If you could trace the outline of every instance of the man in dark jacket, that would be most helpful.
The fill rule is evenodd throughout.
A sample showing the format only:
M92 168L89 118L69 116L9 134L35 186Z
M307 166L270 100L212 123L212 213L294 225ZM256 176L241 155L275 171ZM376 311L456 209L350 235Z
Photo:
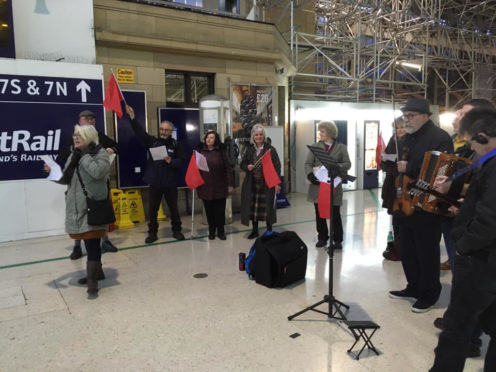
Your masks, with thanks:
M109 155L118 154L118 143L103 133L98 132L98 136L99 144L106 150ZM65 164L71 153L73 148L73 142L72 137L60 150L57 156L56 160L62 169L64 169ZM95 126L96 122L96 116L91 110L84 110L79 115L78 125L90 125ZM108 239L108 231L102 239L101 247L102 251L113 252L117 252L118 250L113 243ZM75 260L80 258L83 256L81 246L81 240L75 240L73 250L70 256L71 260ZM50 170L46 164L45 167L45 171L49 172Z
M165 146L167 150L167 154L162 160L154 160L149 152L148 160L143 181L149 184L149 214L148 235L145 241L146 245L158 240L157 232L158 228L157 216L163 194L170 212L172 230L174 238L178 240L184 240L184 236L181 232L181 222L177 204L178 195L177 188L177 172L185 163L184 155L181 146L172 136L173 125L168 121L161 122L159 128L159 137L152 136L145 132L135 117L134 111L132 107L126 105L126 111L129 116L131 125L137 137L147 149Z
M439 337L438 345L435 351L435 360L431 371L463 371L466 354L469 347L474 327L479 322L483 329L491 338L485 360L484 371L496 371L496 199L493 194L496 187L496 111L488 109L473 109L465 115L461 122L460 133L469 138L471 148L481 157L474 165L480 168L472 178L460 210L455 219L452 234L456 247L455 267L453 275L450 303L443 319L443 330Z
M399 227L400 231L401 259L407 282L406 289L388 292L391 298L404 299L414 299L415 301L411 309L413 312L420 313L428 311L438 300L441 290L439 261L440 261L441 216L417 209L411 215L400 219ZM453 153L453 146L451 138L448 133L435 125L429 118L431 114L428 101L421 99L410 99L401 109L406 126L407 132L399 141L398 146L399 155L397 164L398 172L403 174L412 179L418 178L422 165L425 152L434 150L442 152ZM404 155L407 151L408 156L406 161Z

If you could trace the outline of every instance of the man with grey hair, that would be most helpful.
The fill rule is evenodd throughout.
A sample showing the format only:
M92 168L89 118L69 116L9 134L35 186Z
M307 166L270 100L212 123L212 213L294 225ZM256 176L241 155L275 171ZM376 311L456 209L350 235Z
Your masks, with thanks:
M390 291L389 296L396 299L411 299L416 300L410 310L416 313L422 313L430 310L437 301L440 295L441 289L439 264L440 260L441 216L421 210L415 209L413 214L406 216L399 211L392 211L397 215L401 215L399 223L401 254L401 260L407 283L406 289ZM397 170L411 179L418 179L425 153L432 150L453 153L453 144L449 134L434 124L429 118L431 114L428 101L424 99L412 98L407 101L405 106L401 108L406 126L407 133L398 141L398 157Z
M165 146L167 150L167 155L162 160L155 160L149 155L143 181L149 184L148 236L145 240L145 244L150 244L158 240L158 225L157 216L162 197L164 196L170 212L172 230L174 238L178 240L184 240L185 238L181 231L181 221L177 204L178 195L177 188L177 171L184 165L185 161L183 151L181 146L172 136L173 126L171 122L167 121L161 121L159 128L159 137L153 136L145 132L135 117L134 109L130 106L126 104L126 111L129 116L131 125L136 135L142 144L148 149L161 146Z

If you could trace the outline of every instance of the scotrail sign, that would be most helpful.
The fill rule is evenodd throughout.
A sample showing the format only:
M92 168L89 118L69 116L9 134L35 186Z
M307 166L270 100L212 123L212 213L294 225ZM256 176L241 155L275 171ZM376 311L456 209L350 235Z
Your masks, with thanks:
M72 140L73 127L78 121L78 114L84 110L90 110L96 114L97 131L104 131L103 90L101 74L90 73L87 77L71 77L28 75L0 74L0 110L1 114L0 137L0 181L33 179L47 177L42 171L43 163L40 159L40 155L47 155L56 158L59 151L67 142Z

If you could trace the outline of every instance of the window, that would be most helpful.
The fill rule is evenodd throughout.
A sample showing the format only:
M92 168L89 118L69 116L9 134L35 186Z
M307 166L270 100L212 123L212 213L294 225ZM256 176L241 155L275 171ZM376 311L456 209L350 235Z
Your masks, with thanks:
M198 107L199 100L203 97L210 94L214 94L214 74L206 74L185 72L171 71L167 70L166 73L166 102L168 107Z

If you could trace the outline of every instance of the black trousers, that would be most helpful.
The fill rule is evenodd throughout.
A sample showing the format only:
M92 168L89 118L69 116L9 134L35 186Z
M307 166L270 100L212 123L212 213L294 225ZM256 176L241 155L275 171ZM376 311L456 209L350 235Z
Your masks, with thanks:
M90 261L96 261L100 262L101 260L101 246L100 242L101 240L100 238L96 238L94 239L85 239L84 242L87 253L87 260Z
M442 217L434 214L421 211L417 211L411 216L400 219L400 231L401 259L407 282L407 290L421 300L434 303L438 300L441 291L440 274L440 249L441 227Z
M223 199L203 200L203 202L209 227L209 229L213 229L215 232L215 227L219 235L224 233L225 220L225 216L226 198L221 198Z
M181 222L178 210L177 202L178 196L178 192L176 187L165 187L161 188L150 186L149 191L149 221L148 225L149 229L148 231L152 233L157 233L158 229L157 215L163 195L169 209L172 229L173 232L181 232Z
M478 258L456 255L455 260L455 269L453 275L450 302L444 317L444 329L440 334L438 344L435 350L435 360L431 371L435 372L439 371L462 372L465 364L465 352L468 348L474 328L478 322L491 339L486 353L484 369L485 372L496 371L496 254L492 253L493 257L488 260L482 260Z
M332 211L333 233L334 237L333 241L341 243L343 240L343 230L342 221L340 213L340 206L333 206ZM329 238L329 230L327 220L320 218L318 210L318 204L314 203L316 219L316 226L318 234L318 241L327 241Z

